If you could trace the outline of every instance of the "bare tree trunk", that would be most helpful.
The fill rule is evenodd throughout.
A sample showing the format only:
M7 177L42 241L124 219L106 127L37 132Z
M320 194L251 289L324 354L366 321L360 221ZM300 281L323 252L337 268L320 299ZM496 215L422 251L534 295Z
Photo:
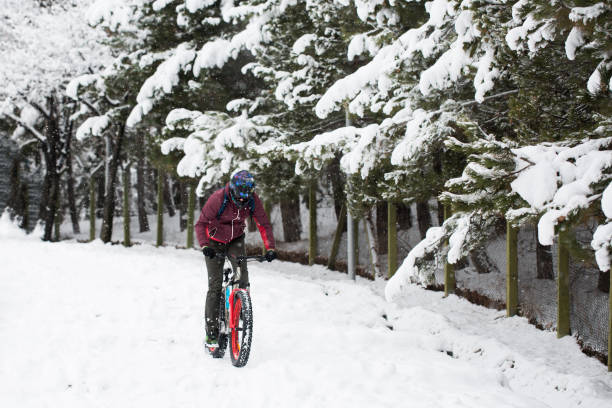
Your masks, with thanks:
M28 209L29 205L27 183L22 179L21 164L23 157L19 152L12 161L10 172L10 190L6 206L14 211L14 214L20 218L19 228L28 229L29 219Z
M422 240L425 238L427 230L432 226L431 220L431 216L429 208L427 201L420 201L416 203L417 217L420 235Z
M309 194L309 249L308 253L309 259L309 265L313 265L316 257L318 253L318 240L317 217L317 184L316 180L310 181Z
M597 286L599 290L605 293L609 293L610 289L610 271L602 272L600 270L599 275L598 282L598 286Z
M89 214L90 230L89 241L95 241L96 219L96 201L95 180L94 175L91 174L89 182Z
M165 174L164 181L163 197L165 205L168 210L168 215L173 218L176 213L176 209L174 201L172 195L172 179L170 174Z
M75 195L73 167L72 158L72 137L73 123L71 120L66 136L66 157L67 179L67 197L73 232L75 234L80 234L80 229Z
M29 222L30 218L29 213L29 200L28 187L27 183L22 181L20 188L20 195L19 200L23 205L23 214L21 223L20 227L27 230L29 226Z
M138 152L137 171L137 207L139 226L139 231L142 233L150 230L146 210L145 185L146 187L145 170L145 162L144 139L139 132L138 139L138 145L142 147L141 151Z
M402 203L397 205L397 220L400 230L406 230L412 228L412 216L411 205Z
M106 189L108 193L104 198L104 204L103 219L101 231L101 240L106 243L111 241L112 237L113 223L116 202L115 189L117 174L121 158L121 154L125 133L125 123L121 123L118 133L112 156L109 162L109 174L108 185Z
M383 255L388 252L387 244L388 238L387 239L388 231L388 203L384 201L377 203L376 208L376 222L377 250L378 254ZM372 217L369 214L368 217ZM369 223L372 220L368 220Z
M603 272L599 271L599 278L597 282L597 289L598 289L605 293L610 293L610 271Z
M45 216L44 221L45 223L43 241L51 241L53 237L53 231L55 218L57 211L58 198L60 185L60 176L58 170L58 164L60 152L60 132L57 115L58 111L54 96L47 99L48 105L48 116L45 121L46 144L44 153L47 169L47 174L49 177L49 194L45 208Z
M301 226L301 220L299 196L293 197L287 197L280 200L280 206L283 228L284 238L285 242L295 242L300 240L302 231Z
M38 220L43 221L46 219L47 209L47 203L49 199L51 183L50 178L48 172L45 172L41 189L41 194L39 206L38 216Z
M340 215L341 209L346 200L344 189L345 182L344 178L343 173L340 168L340 156L336 156L329 165L328 170L328 177L332 187L332 191L334 203L334 208L337 219Z
M338 222L334 236L327 267L330 269L334 269L342 235L343 235L343 229L345 228L346 220L346 205L343 205L338 220Z
M388 206L387 213L388 219L387 224L388 228L387 241L388 254L387 259L387 277L391 278L397 270L397 253L398 248L397 231L397 207L395 203L391 201L388 201L387 206Z
M157 172L157 204L156 208L157 212L157 237L156 244L158 247L163 245L164 238L163 229L163 205L164 207L163 198L164 193L163 193L165 182L164 184L165 175L162 168L160 167Z
M499 270L495 264L490 258L487 253L485 247L480 247L475 249L471 252L469 256L472 264L475 268L478 273L481 274L493 272L499 272ZM457 269L461 269L458 266Z
M444 204L442 204L438 199L437 202L437 211L438 225L440 226L443 224L444 220Z
M130 163L123 169L123 212L124 234L124 240L123 242L124 246L131 246L131 232L130 225L131 221L130 217L131 187L131 172Z
M255 222L252 217L248 217L250 218L247 218L247 227L249 232L253 232L257 231L257 227Z
M552 253L552 246L544 246L540 244L539 239L537 227L535 229L536 251L536 263L537 267L536 272L536 277L539 279L554 279L554 275Z
M105 182L104 177L101 173L97 178L97 184L96 182L97 192L96 209L97 217L99 218L102 216L104 207L105 187Z
M365 226L368 241L371 261L374 274L375 277L382 277L378 256L376 248L380 247L380 243L376 241L376 238L374 234L374 228L371 211L368 211L365 216L364 221L364 228ZM382 246L386 246L386 241Z
M107 133L104 138L105 142L105 161L104 184L104 197L110 195L110 191L111 185L110 184L111 176L111 168L112 146L112 133Z
M185 182L180 181L178 182L179 200L179 222L180 232L185 231L187 224L187 210L188 194Z
M60 232L60 228L63 221L63 210L61 201L62 197L61 190L61 186L58 192L57 205L57 207L56 205L57 211L54 222L54 241L60 241L61 237ZM61 182L61 175L60 177L60 184Z
M11 209L14 215L21 217L24 215L23 210L23 202L21 202L21 186L22 182L21 177L21 165L22 157L20 153L12 159L9 171L9 192L6 207Z
M196 195L195 191L198 185L192 181L189 185L189 191L187 224L187 248L193 248L194 244L194 236L195 202Z

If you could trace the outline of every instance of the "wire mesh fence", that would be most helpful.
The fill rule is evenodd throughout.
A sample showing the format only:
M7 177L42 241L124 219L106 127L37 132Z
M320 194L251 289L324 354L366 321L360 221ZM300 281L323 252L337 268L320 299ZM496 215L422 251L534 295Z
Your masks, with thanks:
M571 258L570 263L570 319L571 331L587 354L596 356L603 362L607 359L608 345L609 294L598 288L599 272L593 263ZM555 330L557 323L557 270L558 248L556 244L552 246L552 267L553 275L547 279L539 278L538 273L536 249L537 244L534 225L520 228L518 235L518 262L519 314L525 317L533 324L545 330ZM478 273L470 263L465 268L456 270L456 277L458 293L479 304L504 306L506 295L506 281L505 236L500 236L488 244L487 253L493 262L498 266L497 270L487 273ZM589 232L580 231L582 241L590 241ZM442 271L438 271L435 276L438 283L443 282ZM487 299L488 303L481 299Z

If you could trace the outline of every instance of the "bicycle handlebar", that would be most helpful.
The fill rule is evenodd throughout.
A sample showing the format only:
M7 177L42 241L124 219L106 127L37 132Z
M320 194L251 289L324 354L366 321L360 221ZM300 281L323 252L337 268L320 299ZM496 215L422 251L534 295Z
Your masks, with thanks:
M244 256L240 255L238 256L224 252L215 251L215 256L221 258L225 258L225 257L236 260L239 266L244 261L248 262L250 260L255 260L259 262L262 262L266 260L265 256L261 255L256 255Z

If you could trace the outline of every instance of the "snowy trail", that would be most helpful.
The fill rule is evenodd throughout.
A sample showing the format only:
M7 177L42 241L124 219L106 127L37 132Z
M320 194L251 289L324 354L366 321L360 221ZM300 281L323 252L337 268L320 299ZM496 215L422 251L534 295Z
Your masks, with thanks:
M454 296L443 300L440 294L411 288L403 305L389 305L382 299L383 283L351 282L342 274L280 262L250 266L255 323L252 355L246 368L234 369L227 358L215 361L204 353L202 321L206 274L200 253L145 245L128 249L111 245L66 243L49 244L30 238L0 239L0 256L3 261L0 273L0 407L227 407L243 404L249 407L466 407L610 407L612 403L612 377L600 363L581 354L573 339L557 340L554 333L540 332L519 318L500 318L503 313L474 306Z

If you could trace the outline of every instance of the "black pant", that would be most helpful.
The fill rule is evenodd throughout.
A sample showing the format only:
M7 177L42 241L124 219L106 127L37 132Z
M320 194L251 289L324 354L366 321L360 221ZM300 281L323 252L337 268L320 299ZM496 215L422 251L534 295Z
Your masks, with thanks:
M206 331L207 335L216 338L218 337L218 321L220 302L222 295L223 271L224 259L217 256L213 259L206 257L206 263L208 275L208 289L205 309ZM246 256L245 237L243 235L226 244L221 243L211 240L209 246L219 252L223 252L227 251L227 253L236 256ZM246 262L242 262L240 267L241 277L239 283L240 288L248 288L249 282ZM234 271L238 263L230 258Z

